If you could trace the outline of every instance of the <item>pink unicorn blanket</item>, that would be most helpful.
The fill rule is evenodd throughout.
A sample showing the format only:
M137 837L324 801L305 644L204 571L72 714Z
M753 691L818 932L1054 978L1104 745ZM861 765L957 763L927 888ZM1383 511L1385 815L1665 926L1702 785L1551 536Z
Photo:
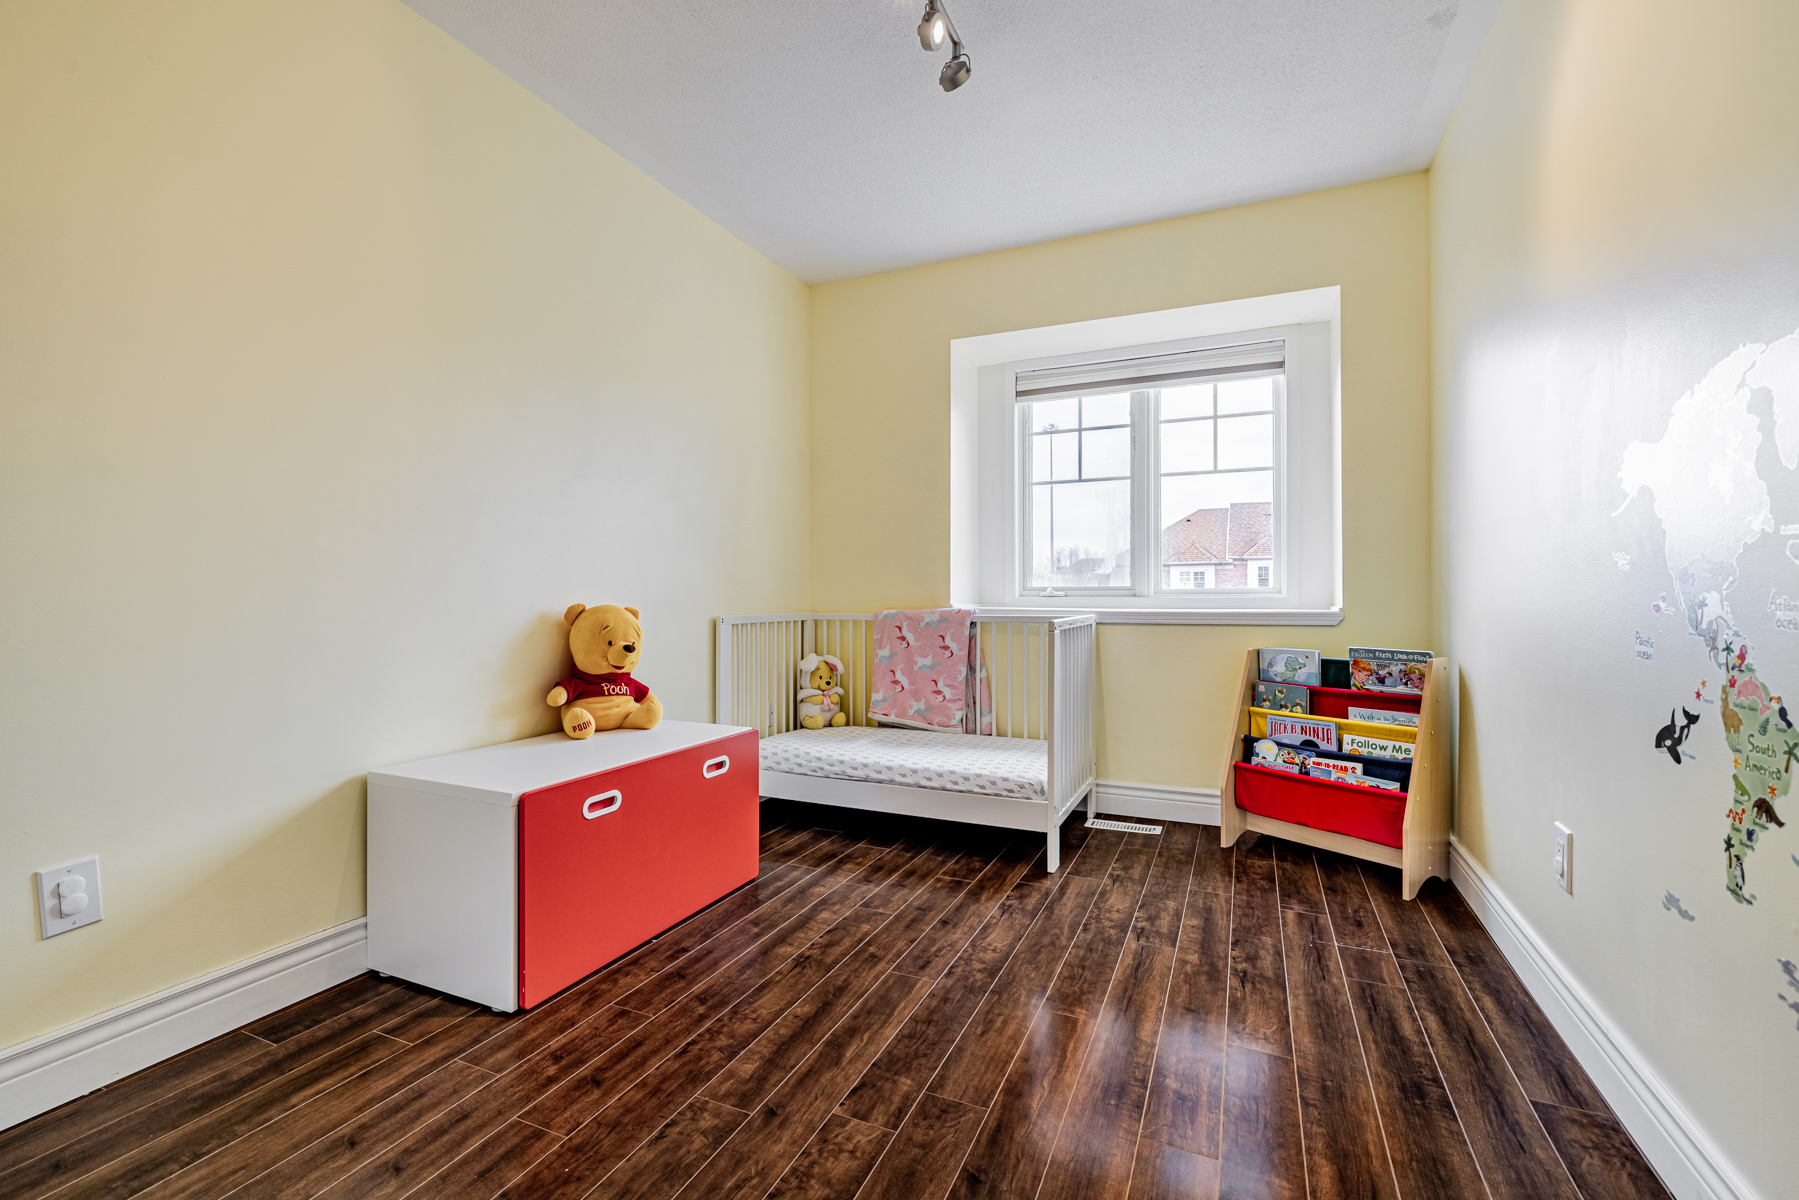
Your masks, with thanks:
M952 608L932 610L889 610L875 614L873 634L874 665L870 682L870 716L883 723L911 728L991 732L992 713L977 641L974 610ZM981 700L978 711L969 703L971 679Z

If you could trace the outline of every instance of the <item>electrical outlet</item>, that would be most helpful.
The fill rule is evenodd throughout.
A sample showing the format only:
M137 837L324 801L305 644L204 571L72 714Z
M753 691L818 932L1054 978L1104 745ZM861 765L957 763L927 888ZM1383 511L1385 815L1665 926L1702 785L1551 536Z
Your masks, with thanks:
M1565 891L1572 895L1572 831L1561 822L1555 822L1555 843L1553 863L1553 871L1557 884Z
M37 872L41 934L46 939L101 920L103 916L97 855Z

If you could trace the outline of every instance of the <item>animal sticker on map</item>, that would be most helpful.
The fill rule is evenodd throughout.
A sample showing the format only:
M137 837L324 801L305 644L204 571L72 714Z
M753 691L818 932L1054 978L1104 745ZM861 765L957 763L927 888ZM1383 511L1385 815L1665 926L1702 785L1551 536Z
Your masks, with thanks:
M1787 981L1787 985L1794 989L1795 996L1791 999L1783 992L1777 992L1777 997L1794 1013L1799 1014L1799 969L1793 961L1783 958L1777 958L1777 962L1780 966ZM1794 1027L1799 1030L1799 1023Z
M1665 910L1674 912L1683 920L1689 922L1695 921L1696 917L1684 908L1679 898L1670 891L1666 891L1662 900L1662 906Z
M1683 721L1677 722L1671 709L1669 723L1660 729L1655 736L1654 747L1659 751L1665 750L1677 766L1682 762L1680 747L1686 740L1694 726L1700 718L1700 714L1694 714L1682 707L1679 711Z

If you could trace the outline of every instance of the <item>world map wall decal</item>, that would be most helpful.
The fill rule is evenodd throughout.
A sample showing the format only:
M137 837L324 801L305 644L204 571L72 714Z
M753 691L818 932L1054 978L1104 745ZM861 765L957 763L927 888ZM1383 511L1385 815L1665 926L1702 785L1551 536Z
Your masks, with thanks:
M1749 409L1755 392L1764 388L1771 396L1775 447L1783 467L1799 470L1799 331L1770 344L1745 344L1718 363L1674 405L1662 437L1654 442L1632 441L1625 449L1618 477L1627 496L1616 517L1647 487L1664 534L1667 566L1690 635L1701 639L1711 662L1723 673L1719 694L1721 720L1733 770L1723 845L1726 891L1741 904L1754 904L1755 894L1749 887L1749 858L1772 832L1786 829L1781 810L1791 792L1793 760L1799 753L1799 736L1776 684L1762 669L1785 667L1774 654L1761 664L1731 613L1730 597L1743 583L1739 559L1750 543L1777 530L1768 485L1757 471L1757 453L1763 439L1760 418ZM1768 581L1770 611L1792 602L1775 599L1776 583Z

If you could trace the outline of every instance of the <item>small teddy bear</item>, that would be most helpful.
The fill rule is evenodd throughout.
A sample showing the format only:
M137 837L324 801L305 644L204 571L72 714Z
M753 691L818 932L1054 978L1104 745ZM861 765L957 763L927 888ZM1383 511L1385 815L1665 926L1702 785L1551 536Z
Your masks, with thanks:
M801 660L798 696L801 726L816 731L826 726L839 727L846 725L848 718L843 709L843 689L841 685L844 669L840 659L830 655L810 654Z
M637 608L602 605L590 608L578 603L568 607L563 620L570 625L569 644L575 667L574 675L557 683L545 699L550 706L560 708L564 732L571 738L584 739L601 729L652 729L662 718L662 704L645 685L630 674L641 658L642 632Z

